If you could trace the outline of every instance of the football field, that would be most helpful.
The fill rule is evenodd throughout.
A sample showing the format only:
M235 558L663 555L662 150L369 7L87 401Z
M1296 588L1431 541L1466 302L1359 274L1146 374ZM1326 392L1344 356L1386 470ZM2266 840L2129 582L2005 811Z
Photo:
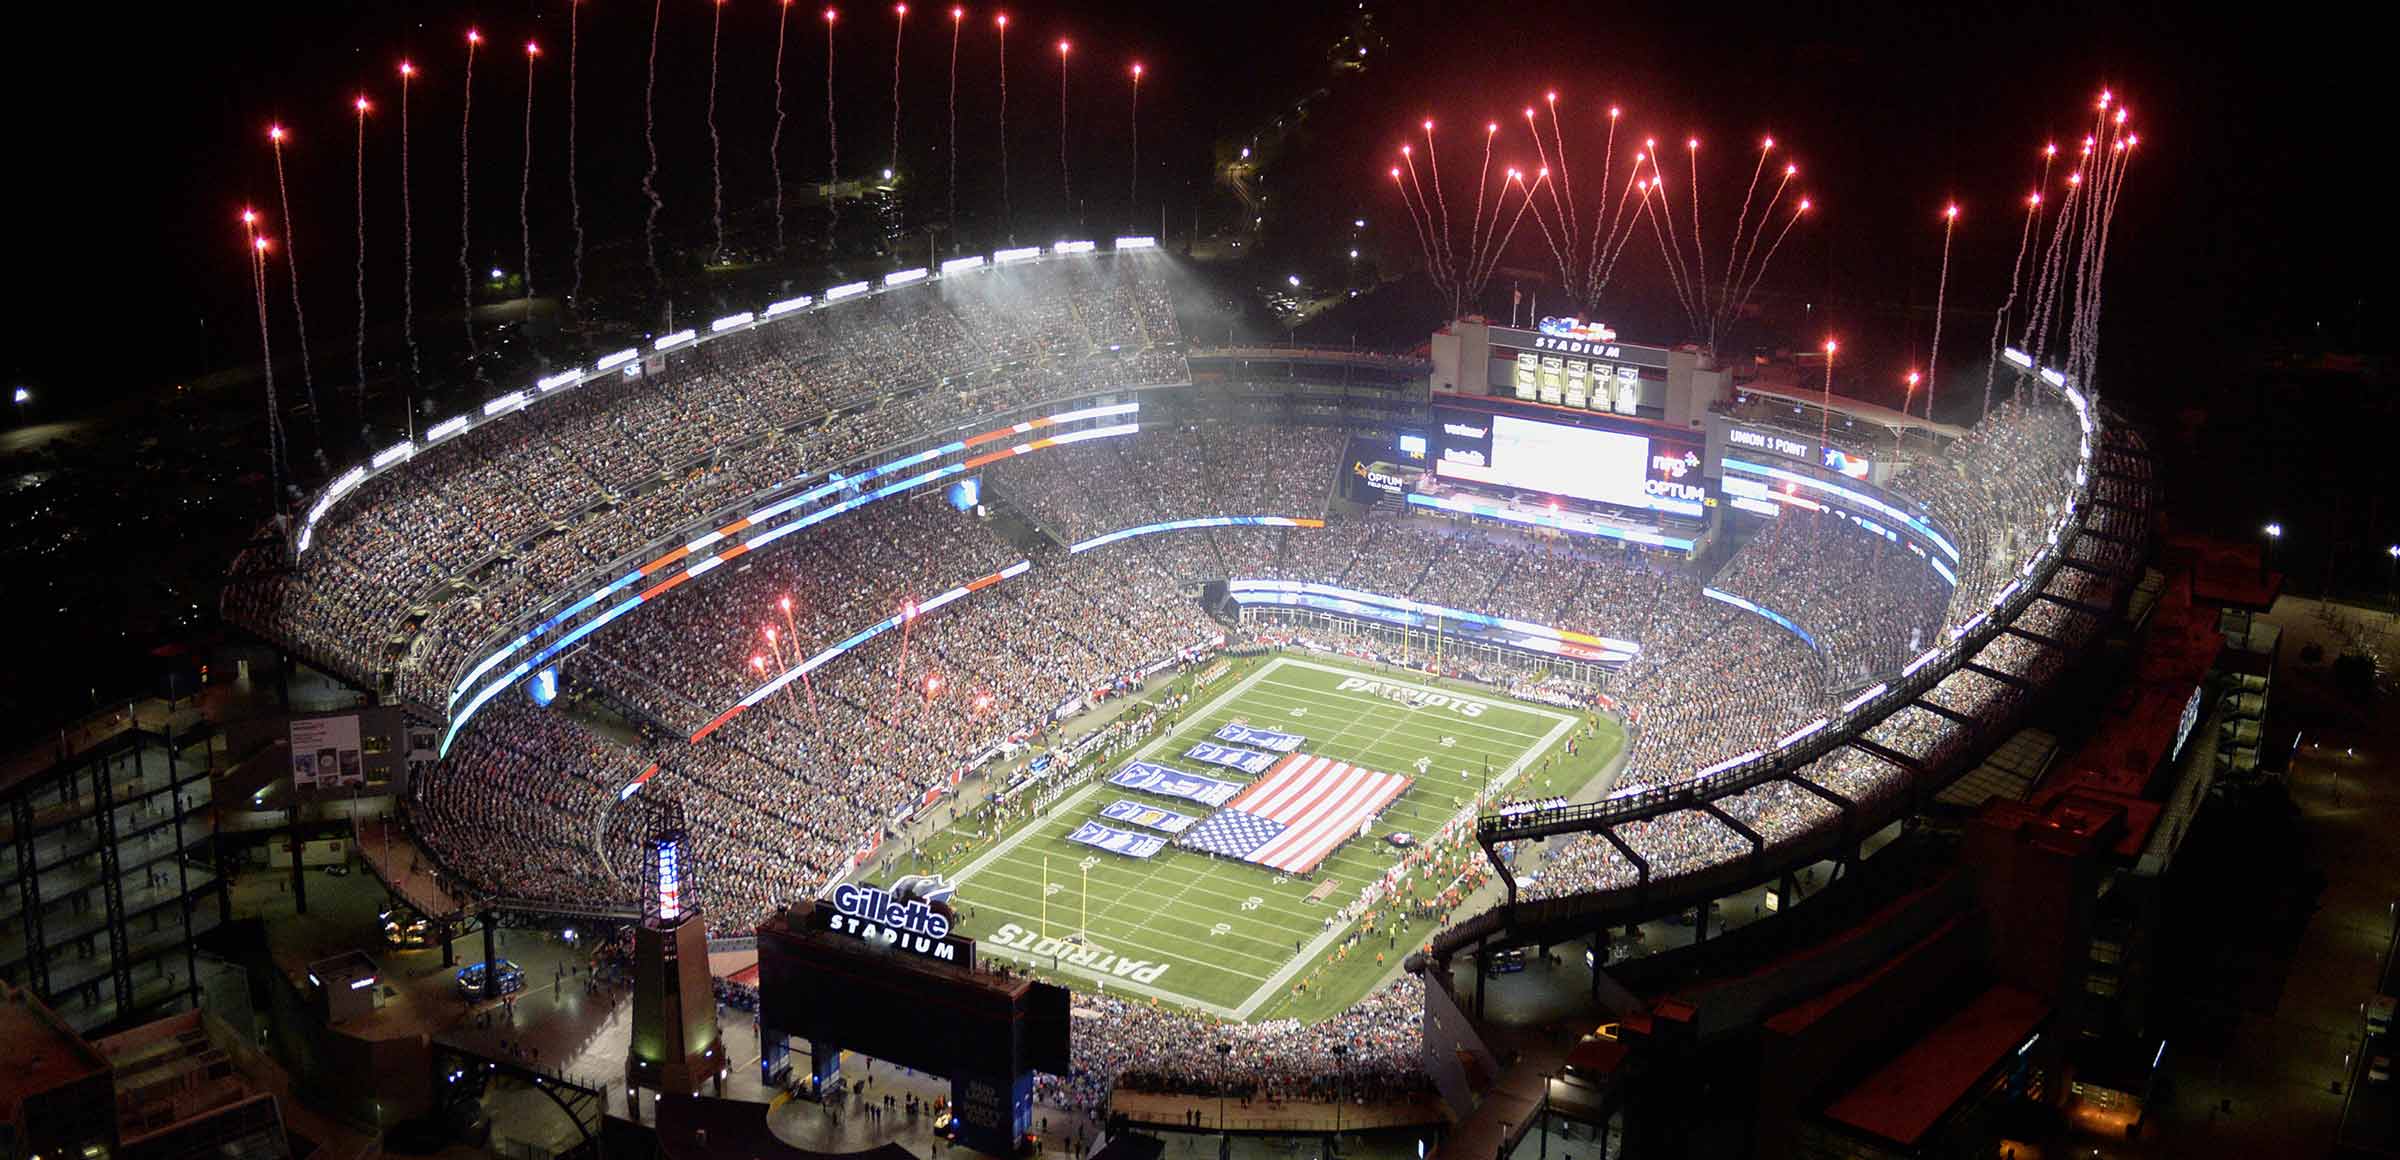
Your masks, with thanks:
M1607 719L1521 702L1457 683L1433 684L1416 675L1279 654L1195 699L1175 728L1116 758L1043 812L980 850L953 874L963 927L986 957L1014 959L1072 983L1149 996L1232 1019L1321 1014L1352 1002L1386 972L1370 954L1323 979L1305 1000L1292 995L1292 983L1348 931L1327 921L1406 854L1390 835L1430 836L1459 812L1489 780L1515 798L1570 793L1606 765L1623 745L1623 733ZM1186 757L1230 723L1302 737L1295 753L1413 779L1360 837L1352 830L1305 878L1175 845L1177 835L1101 816L1114 802L1130 802L1199 819L1216 811L1215 805L1107 782L1134 761L1232 784L1252 781L1252 773ZM1165 845L1141 859L1067 840L1096 823ZM1432 928L1427 922L1401 932L1391 964ZM1594 730L1570 760L1563 741Z

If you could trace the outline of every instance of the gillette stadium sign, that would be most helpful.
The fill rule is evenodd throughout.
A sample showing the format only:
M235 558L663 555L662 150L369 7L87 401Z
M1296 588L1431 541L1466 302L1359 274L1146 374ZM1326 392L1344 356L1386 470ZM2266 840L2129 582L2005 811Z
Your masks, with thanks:
M909 876L900 880L889 890L872 885L843 883L817 902L816 913L821 928L940 962L972 967L974 941L954 935L950 916L935 909L933 903L946 903L954 894L956 888L943 883L939 877Z
M1568 318L1542 318L1537 323L1539 329L1529 330L1493 325L1488 327L1488 341L1495 350L1495 357L1513 360L1516 354L1525 352L1570 358L1605 360L1612 363L1660 369L1668 367L1667 349L1619 342L1615 331L1605 325Z

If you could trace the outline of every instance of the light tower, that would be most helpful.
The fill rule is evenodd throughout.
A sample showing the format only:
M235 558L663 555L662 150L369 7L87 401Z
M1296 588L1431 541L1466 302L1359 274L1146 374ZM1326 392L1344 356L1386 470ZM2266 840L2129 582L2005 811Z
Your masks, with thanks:
M644 842L640 920L635 929L635 987L626 1080L629 1117L641 1120L640 1090L691 1095L712 1079L721 1097L727 1057L717 1022L706 948L706 924L696 911L688 861L689 844L680 802L670 798L657 801L651 836Z

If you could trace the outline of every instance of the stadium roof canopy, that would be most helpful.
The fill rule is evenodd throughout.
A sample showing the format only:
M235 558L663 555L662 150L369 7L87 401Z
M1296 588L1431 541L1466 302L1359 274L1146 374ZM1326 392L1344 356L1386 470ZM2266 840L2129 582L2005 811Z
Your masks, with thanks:
M1807 409L1827 408L1833 415L1884 428L1896 434L1911 431L1927 432L1945 439L1962 438L1968 429L1958 425L1937 422L1880 405L1839 395L1830 395L1830 407L1826 405L1827 397L1823 392L1756 381L1737 386L1739 392L1778 400Z

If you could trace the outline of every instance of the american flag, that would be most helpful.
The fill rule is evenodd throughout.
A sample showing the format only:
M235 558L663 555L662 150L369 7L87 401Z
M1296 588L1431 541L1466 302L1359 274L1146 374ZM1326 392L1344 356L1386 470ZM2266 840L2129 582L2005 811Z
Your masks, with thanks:
M1309 872L1344 841L1358 834L1364 822L1377 814L1410 786L1411 780L1322 757L1296 753L1283 759L1267 775L1252 783L1238 796L1187 833L1182 845L1295 874Z

